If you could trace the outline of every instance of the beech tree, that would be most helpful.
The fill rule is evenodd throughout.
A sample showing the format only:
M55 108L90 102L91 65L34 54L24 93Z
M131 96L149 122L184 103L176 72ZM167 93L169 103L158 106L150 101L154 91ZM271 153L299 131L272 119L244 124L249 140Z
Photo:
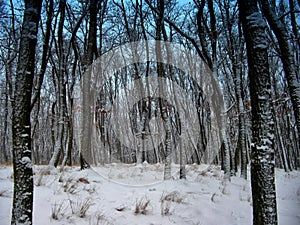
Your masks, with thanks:
M257 0L249 0L247 1L239 0L240 19L242 23L247 49L250 85L251 102L252 110L252 141L251 148L252 152L251 163L251 180L253 207L253 225L273 224L277 224L277 217L276 198L275 183L274 132L274 121L272 111L272 92L271 83L268 60L268 46L266 30L267 25L259 11Z
M18 57L17 71L15 77L14 94L12 108L12 129L13 151L13 161L14 185L12 215L11 224L32 224L33 196L33 177L31 155L31 125L30 121L31 103L31 99L35 65L35 51L37 40L38 27L41 11L42 1L29 0L25 0L25 6Z

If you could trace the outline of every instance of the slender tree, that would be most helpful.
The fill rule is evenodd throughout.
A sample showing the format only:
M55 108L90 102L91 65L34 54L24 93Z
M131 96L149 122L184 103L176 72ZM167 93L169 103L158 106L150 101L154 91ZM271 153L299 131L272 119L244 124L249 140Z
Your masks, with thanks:
M247 1L239 0L239 9L246 43L248 60L252 114L252 131L253 135L252 140L251 177L253 208L253 225L273 224L277 224L276 192L275 191L275 173L274 169L275 165L274 154L274 121L272 113L271 96L272 92L269 68L268 59L266 26L267 26L259 10L257 0L249 0Z
M208 27L206 20L203 15L204 15L204 9L206 1L197 0L199 1L195 1L196 5L197 5L198 11L196 15L196 19L198 31L198 35L201 45L204 57L215 78L217 78L217 61L218 57L217 52L217 45L218 33L216 25L216 17L215 12L214 5L212 0L208 0L207 2L209 14L209 19L210 23ZM226 115L223 115L219 124L223 124L220 130L220 135L223 140L224 158L223 162L225 175L225 179L230 180L230 143L227 131L227 120ZM224 98L225 108L227 107L226 104L227 97L227 93L224 93ZM209 39L206 38L207 29L209 29Z
M64 45L63 30L65 18L66 0L60 0L59 4L59 8L60 16L57 34L58 38L58 75L57 73L58 79L58 91L57 95L58 103L58 120L59 118L58 124L57 137L55 140L54 151L51 159L48 165L56 167L59 161L61 153L64 147L63 143L65 126L66 110L66 102L65 71L66 73L64 65L65 61Z
M25 8L21 33L21 37L18 55L18 61L15 79L12 119L13 158L14 184L14 188L12 214L11 224L32 224L33 196L33 179L32 175L31 146L31 125L30 121L31 103L31 99L35 65L35 50L37 42L38 24L39 24L42 2L43 1L25 0Z

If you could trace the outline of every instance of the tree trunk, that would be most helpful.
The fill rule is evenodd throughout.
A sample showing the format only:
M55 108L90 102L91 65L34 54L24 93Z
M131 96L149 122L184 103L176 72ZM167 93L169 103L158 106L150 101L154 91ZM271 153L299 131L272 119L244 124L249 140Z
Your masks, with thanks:
M253 225L273 224L277 224L276 192L275 189L275 173L274 169L275 165L274 156L274 121L272 111L271 98L272 92L268 60L268 47L266 31L266 23L259 11L256 0L238 0L239 6L240 14L247 48L247 50L250 84L250 89L252 112L252 132L253 134L251 148L252 148L251 169L251 178L253 209Z
M25 0L25 8L21 33L21 37L19 51L17 69L15 78L14 95L12 106L12 127L13 149L13 161L14 183L13 203L11 224L32 224L33 196L33 178L32 174L31 147L31 126L30 122L31 100L33 81L35 66L35 50L37 41L38 25L40 18L40 16L42 1L29 0Z
M241 35L242 32L239 32L239 37L237 41L235 41L232 29L232 24L230 16L229 4L226 9L226 23L229 37L228 38L230 48L229 51L229 56L231 60L232 65L232 69L234 77L234 83L238 108L239 119L238 132L239 135L238 140L236 152L237 150L237 154L241 155L241 177L247 179L247 155L246 136L245 113L242 91L243 86L242 83L242 71L241 66L242 56L242 52L243 45ZM234 47L237 46L237 50L236 47Z
M241 177L244 177L242 178L247 179L247 156L246 137L245 117L244 103L243 105L243 103L241 91L241 81L240 74L236 74L236 92L238 104L239 120L239 132L238 147L237 151L240 151L241 153Z
M280 55L287 80L292 103L296 122L297 126L298 133L300 133L300 87L299 82L297 79L297 73L296 64L294 59L294 55L289 40L290 38L284 24L278 17L275 12L274 5L267 0L260 0L262 4L262 8L263 12L267 19L269 24L275 35L278 41L279 46L280 50Z
M49 43L52 30L52 22L54 10L53 7L53 0L49 0L47 6L47 14L46 29L45 36L43 40L43 46L42 57L41 68L36 82L37 84L35 88L34 87L35 93L33 93L33 94L31 106L33 109L33 107L37 100L41 99L40 98L41 87L43 83L44 77L46 70L48 61ZM38 115L39 111L39 109L37 113Z
M86 68L86 73L82 77L82 85L83 89L82 98L83 96L82 103L82 135L81 146L80 159L81 169L89 168L91 166L88 164L92 162L92 153L93 149L92 142L93 134L92 130L93 114L91 111L91 105L93 105L93 99L91 91L91 73L92 71ZM85 66L87 67L92 64L94 59L98 58L97 47L97 41L96 37L97 33L97 18L98 4L98 0L90 0L89 5L89 17L90 15L88 37L87 50L85 58Z
M65 123L66 103L66 99L65 76L65 69L64 65L65 61L64 53L63 40L63 29L65 17L66 0L60 0L59 6L60 14L60 18L58 30L58 58L59 62L58 75L58 91L57 95L58 103L57 108L58 106L58 125L57 136L55 139L54 151L51 159L49 163L50 167L51 166L57 167L59 160L60 156L64 146L63 144L64 136Z
M165 144L164 159L165 163L164 170L164 180L168 180L171 179L171 139L172 135L171 131L172 127L170 119L170 116L167 109L167 105L164 103L164 99L162 97L160 100L160 106L161 118L163 119L165 131L166 133L165 140ZM162 62L162 46L160 42L162 40L162 36L164 28L164 20L163 22L164 14L164 1L162 0L157 0L158 16L156 20L156 40L157 40L155 48L156 54L157 67L157 71L158 77L162 78L165 77L165 73L164 66L161 62ZM164 96L166 86L164 80L159 80L158 85L159 90L159 94L160 96Z

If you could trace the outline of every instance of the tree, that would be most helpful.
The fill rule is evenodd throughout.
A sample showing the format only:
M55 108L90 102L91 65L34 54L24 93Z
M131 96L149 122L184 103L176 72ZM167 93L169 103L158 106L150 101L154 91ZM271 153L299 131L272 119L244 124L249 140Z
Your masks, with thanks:
M65 58L64 45L63 30L65 18L66 0L59 0L59 7L60 17L57 34L58 38L57 44L58 46L58 88L57 94L58 110L58 127L57 136L55 140L54 152L50 161L48 165L56 167L58 164L61 153L64 147L63 143L65 126L66 121L66 98L65 69Z
M235 14L231 12L231 9L234 13L235 7L230 6L230 1L225 0L222 7L222 3L219 4L221 9L223 8L224 12L222 14L223 25L227 31L225 36L228 47L227 53L231 62L225 66L231 68L231 72L233 76L234 82L235 92L235 96L237 104L238 122L238 137L236 151L235 156L241 156L240 165L241 163L241 177L247 179L247 157L246 134L246 114L244 105L243 100L243 87L242 76L243 72L242 68L243 52L243 40L241 31L240 26L236 27L238 23L233 21L235 20ZM231 171L235 171L237 167L236 163L237 159L231 159ZM234 37L238 35L238 38Z
M81 169L90 168L89 164L84 157L86 157L91 163L92 157L91 158L92 146L92 137L93 139L92 130L92 121L93 119L90 107L93 102L91 90L91 76L92 70L87 69L86 73L82 77L83 96L82 103L82 111L83 109L82 118L83 123L82 128L83 137L81 141L81 148L80 159ZM85 66L89 67L98 56L97 47L97 41L96 37L97 33L97 14L99 6L100 1L96 0L89 0L89 14L90 18L87 44L87 48L85 58ZM83 151L86 154L82 154Z
M285 25L276 14L275 10L275 6L273 1L264 0L260 0L262 7L263 12L266 18L278 41L280 51L280 55L287 80L290 94L294 112L298 133L300 132L300 86L299 84L295 60L291 44L289 41L290 37ZM293 2L292 0L289 2Z
M164 66L162 62L162 50L163 46L160 42L160 40L167 41L167 37L164 24L165 4L163 0L157 0L158 15L156 19L156 34L155 38L157 41L155 47L157 62L157 71L158 77L164 77L166 72ZM161 100L160 105L161 117L164 122L164 126L166 134L165 139L165 155L164 162L165 160L164 175L164 180L168 180L171 179L171 152L172 148L171 143L171 119L166 105ZM160 96L165 96L164 94L167 88L165 82L159 81L158 87Z
M41 12L42 1L29 0L25 0L25 8L21 33L21 37L18 55L18 61L15 79L12 115L12 129L13 151L13 161L14 183L13 203L11 224L32 224L33 196L33 179L32 175L31 146L31 125L30 121L31 103L31 99L35 65L35 49L37 41L38 26Z
M249 1L238 0L239 5L240 15L246 43L248 60L252 114L252 139L251 176L252 195L253 205L253 225L272 224L277 224L277 217L274 166L275 168L274 153L274 121L272 113L271 96L272 92L270 74L269 70L267 44L266 23L258 9L257 0L247 0Z
M207 25L207 19L204 18L204 9L206 1L197 0L199 1L195 1L196 5L197 5L198 11L196 15L196 19L198 31L198 35L201 45L204 58L212 72L214 77L217 78L217 63L218 58L217 53L217 47L218 33L216 25L216 17L215 12L214 5L212 0L207 1L208 8L209 14L209 20L211 24ZM223 149L224 154L223 167L225 174L225 179L230 181L230 146L228 134L227 129L227 118L224 114L219 122L222 126L220 130L220 135L223 140ZM226 109L226 97L227 93L223 93L224 97L224 105ZM207 39L205 30L208 29L209 39L208 43Z

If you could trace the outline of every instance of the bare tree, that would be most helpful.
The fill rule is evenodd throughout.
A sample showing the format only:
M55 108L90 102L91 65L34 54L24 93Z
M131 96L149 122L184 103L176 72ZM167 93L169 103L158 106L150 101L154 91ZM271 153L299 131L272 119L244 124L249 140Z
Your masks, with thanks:
M81 141L81 150L80 157L81 169L89 168L89 164L84 157L87 157L88 161L92 162L92 140L93 136L92 131L93 117L91 111L91 107L90 107L93 103L93 95L91 92L91 70L88 68L82 77L82 90L83 88L82 111L83 109L82 118L83 123L82 126L82 131L83 137ZM95 0L89 0L89 27L87 45L87 49L85 55L85 65L86 67L90 66L93 62L98 56L96 34L97 36L97 16L100 4L101 1ZM83 151L86 154L82 154Z
M258 9L258 2L255 0L249 0L247 1L239 0L240 17L242 22L245 39L246 40L248 61L250 84L251 101L252 111L252 131L253 135L252 139L251 180L253 207L253 225L272 224L277 224L277 214L276 201L274 161L274 121L272 111L272 104L271 97L272 93L268 59L266 26L267 25Z
M57 74L58 78L58 90L57 94L58 110L58 127L57 136L55 139L54 151L51 159L48 165L56 167L58 164L61 153L64 147L63 143L64 135L65 124L66 112L66 98L65 75L65 64L64 66L65 60L64 47L63 30L65 18L66 0L59 0L59 7L60 17L57 34L58 38L57 44L58 46L58 70Z
M285 24L280 20L278 15L276 14L274 2L266 0L260 0L262 7L263 12L267 19L269 24L275 35L277 39L280 50L280 55L287 80L290 94L292 103L293 104L294 114L296 121L298 132L300 132L300 85L298 80L297 69L294 54L291 46L289 33L286 29ZM297 31L293 31L296 35L297 38ZM294 25L292 30L295 30ZM293 15L292 13L292 18L294 18ZM292 0L289 2L293 2Z
M15 78L12 118L13 152L14 189L11 225L12 224L32 224L33 196L33 179L32 175L31 146L31 125L30 121L31 103L31 99L35 65L35 51L37 40L38 27L41 11L42 1L29 0L25 0L25 8L21 33L20 47L19 48L17 70Z
M216 25L216 17L215 12L214 5L212 0L207 1L209 14L209 20L211 24L207 25L207 19L204 18L204 8L206 4L206 1L200 0L195 1L198 11L196 15L198 34L204 58L212 72L215 78L217 78L217 59L218 61L217 54L217 45L218 33ZM220 135L223 139L224 159L223 161L225 176L226 179L230 180L230 146L229 139L227 131L227 119L226 115L223 115L220 122L222 126L220 130ZM225 109L226 107L226 97L227 93L223 93L224 97ZM206 35L209 31L209 37L207 40ZM225 112L220 112L223 114Z

